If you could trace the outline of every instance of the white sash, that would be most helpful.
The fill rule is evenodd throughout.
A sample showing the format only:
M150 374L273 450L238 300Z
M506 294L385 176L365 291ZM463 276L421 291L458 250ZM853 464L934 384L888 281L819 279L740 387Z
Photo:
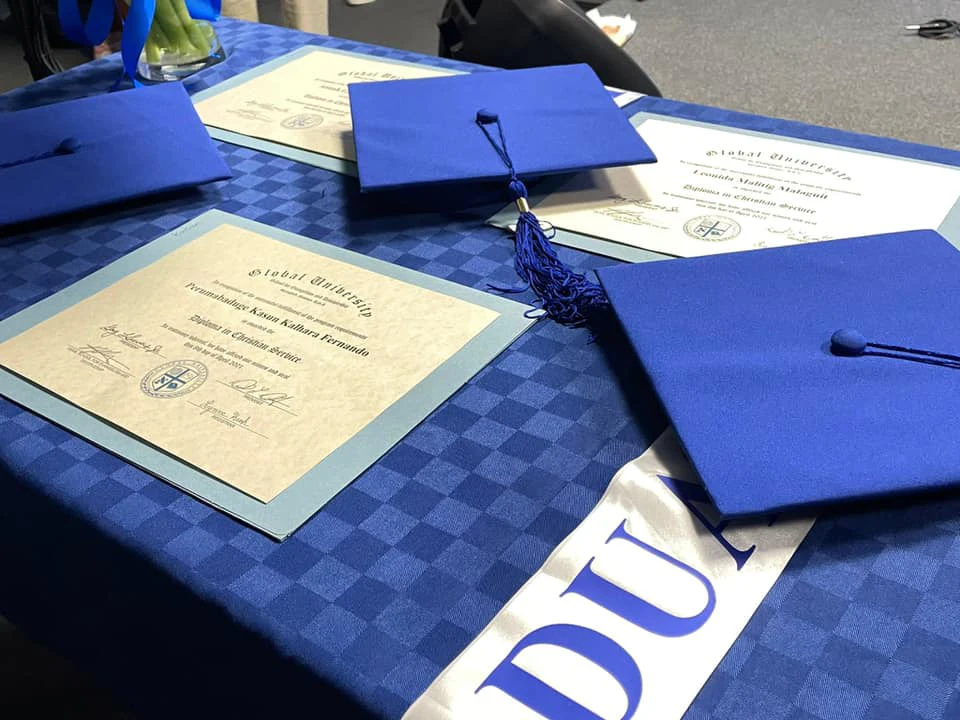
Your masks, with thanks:
M409 709L404 720L526 719L575 720L645 718L668 720L681 717L749 620L813 524L813 518L779 518L717 526L714 512L670 429L640 457L619 470L599 503L487 626Z

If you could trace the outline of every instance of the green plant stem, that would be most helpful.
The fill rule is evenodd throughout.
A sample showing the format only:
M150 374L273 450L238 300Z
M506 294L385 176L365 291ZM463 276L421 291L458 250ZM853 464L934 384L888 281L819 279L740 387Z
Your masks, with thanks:
M152 64L159 64L161 61L163 49L169 47L169 41L164 34L158 23L154 22L151 26L149 34L145 44L145 51L147 61Z
M211 49L209 41L195 21L190 15L184 0L169 0L179 18L181 24L194 48L204 56L208 55Z
M212 36L190 16L184 0L156 0L156 8L153 21L145 45L146 61L155 64L161 63L165 51L187 57L205 57L212 51ZM131 0L122 0L129 6Z
M154 22L168 41L167 49L179 54L189 56L199 51L194 47L173 5L172 0L157 0Z
M151 26L151 33L155 38L157 43L160 48L169 47L171 43L170 39L165 34L159 24L153 23Z
M153 65L156 65L160 63L160 49L155 41L153 41L149 35L144 47L147 62Z

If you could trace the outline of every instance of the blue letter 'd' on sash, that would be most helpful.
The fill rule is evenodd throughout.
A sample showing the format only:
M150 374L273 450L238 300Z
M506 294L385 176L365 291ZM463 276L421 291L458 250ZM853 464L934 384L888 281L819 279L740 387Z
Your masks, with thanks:
M594 558L581 570L561 596L570 593L577 594L614 613L635 625L655 634L667 637L677 637L691 634L700 628L712 614L716 601L715 591L711 583L703 574L629 534L625 528L625 519L608 538L606 544L613 540L621 539L629 542L697 579L707 591L707 601L703 610L691 617L678 617L659 608L593 572L592 565Z
M633 659L618 643L595 631L578 625L556 624L540 628L526 635L484 681L477 691L489 686L498 688L522 704L551 720L602 720L599 716L564 695L525 670L514 665L513 661L523 649L536 645L549 645L569 650L601 667L616 680L627 696L627 709L622 718L631 718L638 706L642 690L641 673Z

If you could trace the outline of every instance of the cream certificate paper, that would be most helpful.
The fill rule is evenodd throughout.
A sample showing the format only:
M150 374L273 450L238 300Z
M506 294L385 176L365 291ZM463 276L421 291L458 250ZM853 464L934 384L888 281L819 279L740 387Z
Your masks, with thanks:
M316 48L309 52L221 92L211 94L195 103L196 110L205 125L342 159L355 160L355 150L352 135L352 122L347 86L352 83L441 76L453 73L437 68L379 60L374 58Z
M270 501L390 407L499 317L495 310L293 246L233 224L221 224L166 255L1 344L1 366L260 501Z
M557 227L635 247L676 256L697 256L923 228L938 228L960 197L960 169L659 119L648 119L637 128L659 159L655 164L603 170L579 175L535 207L538 218Z

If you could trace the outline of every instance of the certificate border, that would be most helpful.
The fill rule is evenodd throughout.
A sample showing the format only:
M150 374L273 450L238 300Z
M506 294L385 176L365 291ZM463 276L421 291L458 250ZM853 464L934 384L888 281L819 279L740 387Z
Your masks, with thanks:
M209 125L205 125L211 137L227 142L345 175L356 177L358 173L356 162L224 129ZM194 105L236 87L314 52L338 54L387 64L429 68L447 72L452 75L461 74L465 72L423 63L417 63L314 45L307 45L234 76L192 96Z
M844 151L894 160L955 169L960 174L960 167L902 156L850 147L845 145L778 135L773 133L728 126L722 124L685 119L641 110L630 117L630 121L638 130L646 120L655 119L667 122L730 132L734 134L777 140L797 144ZM633 263L675 259L678 257L631 246L612 240L556 227L556 232L553 242L587 252ZM960 192L955 203L936 230L956 247L960 249ZM539 186L529 199L530 205L533 210L551 194L559 189L570 180L568 176ZM506 229L516 221L516 209L512 204L506 206L486 221L490 225Z
M521 303L314 240L218 210L211 210L53 295L0 322L1 343L89 297L130 274L148 266L191 241L221 225L228 224L265 235L275 240L496 311L497 318L407 393L268 503L263 503L17 375L0 367L0 394L277 539L285 539L382 456L537 321L524 315L531 308Z

